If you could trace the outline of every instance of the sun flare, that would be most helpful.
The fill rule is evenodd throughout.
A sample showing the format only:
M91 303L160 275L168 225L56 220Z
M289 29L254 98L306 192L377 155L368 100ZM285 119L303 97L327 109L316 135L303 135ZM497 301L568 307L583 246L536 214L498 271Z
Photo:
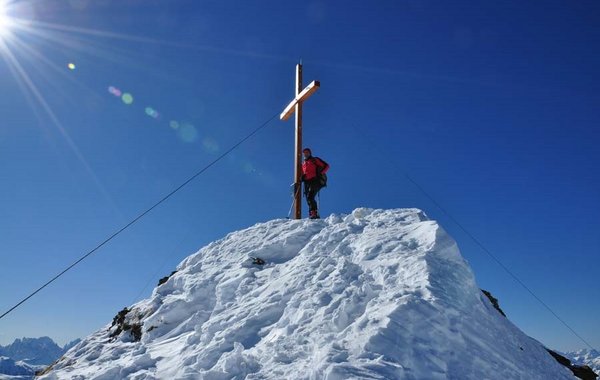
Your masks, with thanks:
M11 20L8 14L7 6L6 1L2 0L0 0L0 38L5 37L10 33Z

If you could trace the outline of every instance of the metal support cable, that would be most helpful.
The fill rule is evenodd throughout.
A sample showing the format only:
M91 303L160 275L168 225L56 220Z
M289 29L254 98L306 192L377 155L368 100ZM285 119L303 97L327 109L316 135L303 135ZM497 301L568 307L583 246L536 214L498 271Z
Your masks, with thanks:
M397 164L384 154L385 149L377 149L377 154L387 161L405 176L409 182L410 182L444 214L456 225L478 246L491 258L512 278L557 319L563 325L589 348L594 350L594 347L589 343L568 324L546 303L538 296L516 275L504 264L455 218L418 183L413 179L401 168ZM368 135L361 132L351 123L349 123L350 127L362 138L369 140L370 146L378 146Z
M0 316L1 319L10 313L67 272L78 264L97 251L103 246L134 224L150 212L168 199L203 173L237 148L264 128L279 115L279 111L266 121L219 156L188 179L157 202L103 241L95 247L48 281L27 296Z

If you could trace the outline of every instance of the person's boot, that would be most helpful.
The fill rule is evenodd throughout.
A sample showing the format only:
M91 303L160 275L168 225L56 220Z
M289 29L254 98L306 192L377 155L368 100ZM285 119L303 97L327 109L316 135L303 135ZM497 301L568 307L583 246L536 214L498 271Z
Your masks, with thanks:
M309 218L312 219L318 219L320 218L317 210L310 210L309 213Z

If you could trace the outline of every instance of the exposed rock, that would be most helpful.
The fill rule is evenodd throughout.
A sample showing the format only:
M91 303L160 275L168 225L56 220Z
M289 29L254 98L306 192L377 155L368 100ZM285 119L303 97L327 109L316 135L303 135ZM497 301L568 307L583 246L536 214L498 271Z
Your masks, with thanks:
M139 321L139 317L134 316L128 319L127 317L130 311L126 306L113 318L113 321L109 330L112 330L109 336L112 340L116 340L119 335L124 332L129 332L130 336L134 342L140 341L142 336L142 325Z
M491 293L483 289L480 290L483 292L483 293L490 301L496 310L500 312L499 313L505 317L506 317L506 315L500 307L499 304L498 299L494 298Z
M160 286L168 281L168 279L176 273L177 273L177 270L173 271L172 270L171 274L160 279L157 286Z
M569 359L551 350L547 349L547 350L559 363L568 368L572 371L575 376L583 380L596 380L598 376L589 366L585 365L573 365Z

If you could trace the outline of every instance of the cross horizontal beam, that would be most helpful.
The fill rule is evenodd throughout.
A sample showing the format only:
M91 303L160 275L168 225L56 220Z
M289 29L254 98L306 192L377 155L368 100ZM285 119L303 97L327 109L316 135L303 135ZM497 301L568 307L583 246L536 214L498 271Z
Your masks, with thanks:
M293 114L295 110L295 106L300 103L305 101L309 97L320 87L320 81L312 81L309 85L292 100L280 115L280 119L285 121Z

